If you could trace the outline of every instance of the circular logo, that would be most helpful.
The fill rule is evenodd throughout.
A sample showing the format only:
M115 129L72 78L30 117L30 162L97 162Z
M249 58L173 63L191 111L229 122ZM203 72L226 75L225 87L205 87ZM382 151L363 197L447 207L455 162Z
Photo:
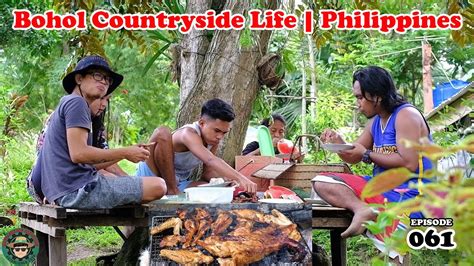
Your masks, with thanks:
M39 242L37 238L34 233L29 230L25 229L16 229L9 232L4 238L2 244L2 251L4 255L11 263L16 264L27 264L33 262L36 258L38 254L39 250Z

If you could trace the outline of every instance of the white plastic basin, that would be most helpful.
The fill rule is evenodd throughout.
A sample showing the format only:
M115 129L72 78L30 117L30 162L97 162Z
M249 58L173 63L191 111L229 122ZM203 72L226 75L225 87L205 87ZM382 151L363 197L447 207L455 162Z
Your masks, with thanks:
M207 203L230 203L233 198L233 193L235 189L234 187L190 187L192 188L187 188L183 191L186 193L186 197L189 201Z

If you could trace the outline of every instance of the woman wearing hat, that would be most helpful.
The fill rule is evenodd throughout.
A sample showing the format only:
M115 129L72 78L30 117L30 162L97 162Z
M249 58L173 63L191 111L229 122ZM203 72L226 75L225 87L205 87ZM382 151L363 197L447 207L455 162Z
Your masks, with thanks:
M63 78L63 86L68 94L62 98L51 119L43 145L38 157L41 171L41 189L48 200L64 207L75 208L110 208L124 204L146 202L161 198L167 192L165 183L162 178L149 176L136 178L127 176L117 178L110 178L98 173L97 169L102 169L124 159L137 163L149 157L149 151L143 146L133 146L116 149L100 149L92 146L91 135L91 106L95 100L110 94L117 88L123 80L123 76L111 70L106 60L99 56L88 56L79 61L75 69Z

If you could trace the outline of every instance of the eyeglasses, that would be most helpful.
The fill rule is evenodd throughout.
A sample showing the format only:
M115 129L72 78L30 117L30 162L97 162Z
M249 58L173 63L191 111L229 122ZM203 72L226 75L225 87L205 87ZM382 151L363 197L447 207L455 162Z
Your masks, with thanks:
M27 248L23 247L19 248L21 247L15 247L14 250L17 251L24 251L22 252L27 251Z
M101 82L105 80L105 82L108 84L106 85L111 85L113 83L113 79L110 77L98 72L90 72L86 74L91 74L95 81Z

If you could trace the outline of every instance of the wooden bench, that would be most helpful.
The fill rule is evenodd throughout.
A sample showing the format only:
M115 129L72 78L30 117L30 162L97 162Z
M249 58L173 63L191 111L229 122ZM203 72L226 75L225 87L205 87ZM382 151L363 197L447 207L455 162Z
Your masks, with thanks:
M36 265L66 265L67 261L66 238L66 229L77 228L88 226L112 226L121 233L116 226L148 226L148 205L121 206L111 209L81 210L77 209L69 209L53 205L41 205L31 202L24 202L19 204L19 211L20 223L23 228L27 228L35 232L40 244L40 250L36 261Z
M346 239L341 238L340 234L350 225L352 218L353 214L351 211L341 208L334 207L325 205L321 205L313 204L312 211L312 229L319 229L330 230L331 256L332 264L330 265L336 266L340 265L345 266L346 264Z

